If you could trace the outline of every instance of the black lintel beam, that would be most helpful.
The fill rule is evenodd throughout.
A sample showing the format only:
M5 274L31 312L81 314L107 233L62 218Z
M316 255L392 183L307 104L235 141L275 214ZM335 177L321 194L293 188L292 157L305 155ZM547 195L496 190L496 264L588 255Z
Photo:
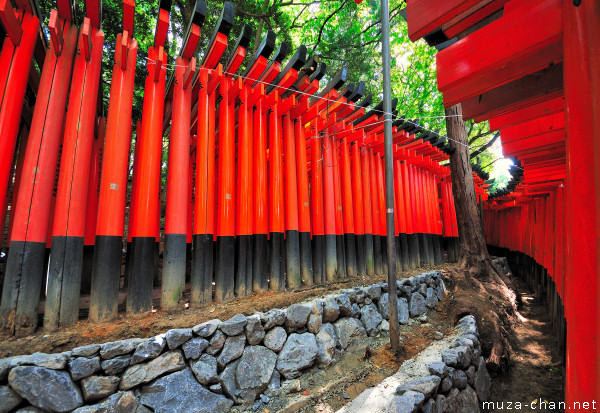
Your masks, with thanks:
M248 46L251 39L252 33L252 27L248 24L244 24L237 41L234 47L233 47L231 55L225 67L228 67L232 62L236 55L238 48L242 48L246 49Z
M215 28L207 49L206 53L203 59L201 66L203 66L209 54L209 52L218 34L221 33L228 36L232 28L234 23L235 11L235 7L232 2L226 1L223 6L220 16L215 26Z
M291 46L289 42L283 41L279 46L274 56L265 70L259 78L265 73L269 71L272 66L276 63L281 64L289 52ZM258 84L258 78L257 81L251 86L254 87Z
M271 92L287 74L291 70L299 71L304 65L306 61L306 57L307 49L305 45L301 45L297 50L295 54L290 58L288 62L284 68L271 83L268 87L266 91L267 94Z

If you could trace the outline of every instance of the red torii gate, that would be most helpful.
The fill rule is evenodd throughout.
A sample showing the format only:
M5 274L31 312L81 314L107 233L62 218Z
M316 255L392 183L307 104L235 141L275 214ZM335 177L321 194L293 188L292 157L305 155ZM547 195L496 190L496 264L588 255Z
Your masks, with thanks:
M560 310L563 305L566 319L566 403L573 410L576 402L590 402L600 397L600 295L599 284L600 184L600 66L596 41L600 36L600 6L598 2L547 0L539 1L409 0L407 6L409 35L413 41L421 37L442 49L437 56L438 88L443 92L445 106L462 103L464 119L489 120L491 128L500 130L505 155L517 157L523 169L522 179L486 203L485 220L486 236L490 244L522 253L527 261L521 263L540 295L547 291L549 306ZM565 326L557 320L559 329Z
M89 320L96 322L114 319L118 314L121 276L127 293L127 313L147 312L153 307L152 290L160 281L162 307L177 305L186 286L186 266L191 260L190 301L194 307L268 290L283 290L386 270L388 254L394 254L401 268L441 264L444 245L453 258L457 235L448 168L440 165L452 149L446 139L402 117L393 106L394 162L397 251L387 251L383 164L383 104L370 108L372 96L363 97L365 83L349 84L347 68L342 67L325 86L320 84L327 66L316 57L307 59L305 46L298 47L292 57L285 62L292 45L282 42L275 51L275 34L269 31L242 71L251 32L246 26L228 57L221 62L234 21L234 5L226 1L210 42L197 66L196 49L207 4L199 0L172 73L163 49L169 19L170 1L160 2L154 46L149 49L142 121L138 123L129 212L127 220L127 192L132 126L132 103L138 44L133 36L134 0L123 0L123 27L117 38L106 127L98 112L98 62L101 55L100 2L88 0L87 17L80 31L71 22L72 3L65 0L52 12L49 27L50 38L34 110L1 127L1 133L21 130L18 156L13 156L15 142L2 140L12 152L0 159L8 174L1 186L11 194L8 263L3 289L1 323L13 333L26 335L36 328L40 295L44 304L44 327L52 329L78 321L80 291L90 294ZM169 152L162 280L156 262L160 232L160 147L164 136L169 136ZM27 94L17 66L6 73L7 90L19 86L21 95ZM3 23L18 32L10 15L25 16L28 10L4 7ZM0 53L14 53L10 35ZM48 268L48 295L40 294ZM126 245L125 276L121 273L122 250ZM41 31L38 20L32 31L37 37ZM32 74L28 88L36 82Z

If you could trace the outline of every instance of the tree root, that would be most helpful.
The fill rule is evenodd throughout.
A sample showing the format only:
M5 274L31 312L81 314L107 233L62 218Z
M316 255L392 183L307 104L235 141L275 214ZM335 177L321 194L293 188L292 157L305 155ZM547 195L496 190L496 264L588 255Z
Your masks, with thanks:
M489 369L495 371L499 370L504 371L509 367L512 348L511 342L514 324L518 323L517 310L517 300L518 294L510 277L500 272L489 258L475 261L468 260L460 267L465 269L459 272L452 268L448 268L452 276L449 281L454 284L452 289L455 298L449 303L454 323L467 314L473 315L477 320L483 356Z

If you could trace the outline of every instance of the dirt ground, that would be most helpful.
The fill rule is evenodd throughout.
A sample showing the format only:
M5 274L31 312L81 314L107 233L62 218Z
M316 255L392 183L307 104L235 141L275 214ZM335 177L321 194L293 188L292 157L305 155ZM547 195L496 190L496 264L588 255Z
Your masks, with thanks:
M534 297L524 281L518 280L518 285L522 298L522 303L519 308L521 323L516 326L516 335L513 347L512 364L509 370L505 373L492 377L491 396L490 401L494 402L495 409L484 410L488 412L507 411L508 402L512 402L513 410L524 412L535 412L540 410L539 400L558 403L564 400L564 374L557 342L550 323L550 318L544 306L534 301ZM537 399L536 409L531 409L531 403ZM516 408L516 401L521 403L520 408ZM558 409L554 412L564 411Z

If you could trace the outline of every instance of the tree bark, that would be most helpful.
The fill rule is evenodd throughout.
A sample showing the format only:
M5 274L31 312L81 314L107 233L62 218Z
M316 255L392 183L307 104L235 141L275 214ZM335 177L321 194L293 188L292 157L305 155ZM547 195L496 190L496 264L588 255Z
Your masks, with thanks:
M450 166L454 201L456 212L461 252L460 264L462 268L475 266L479 267L490 259L486 244L480 219L471 168L467 134L465 124L462 118L462 108L460 103L445 109L447 130L448 136L455 150L450 156Z
M482 343L488 367L494 370L507 368L510 360L510 338L512 334L512 326L516 321L518 294L509 276L500 272L493 262L488 252L477 202L470 160L467 132L462 116L461 103L445 109L447 130L448 137L455 149L450 156L450 165L453 193L459 233L459 243L461 251L460 264L462 275L457 274L457 283L454 304L459 310L456 314L472 313L478 321ZM467 291L475 285L479 288L478 301Z

